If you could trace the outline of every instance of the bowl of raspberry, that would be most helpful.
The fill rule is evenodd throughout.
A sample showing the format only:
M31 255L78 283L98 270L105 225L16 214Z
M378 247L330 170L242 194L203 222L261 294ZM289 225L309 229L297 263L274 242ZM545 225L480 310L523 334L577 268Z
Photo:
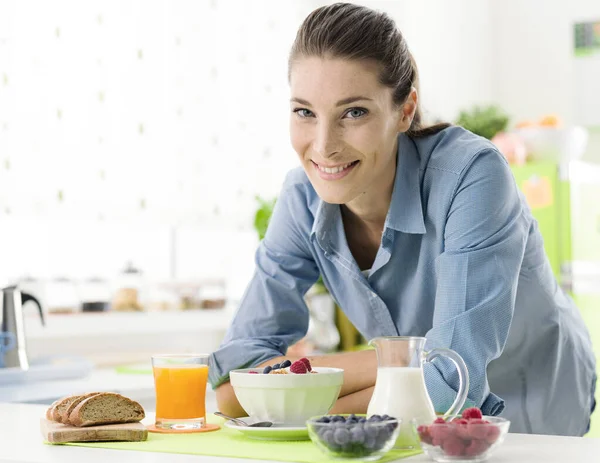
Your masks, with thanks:
M419 439L423 451L436 462L485 462L501 444L510 427L510 421L499 417L483 416L479 408L470 408L463 411L462 415L450 421L438 417L435 421L414 419L412 421L413 428Z
M309 436L313 443L330 458L339 459L354 459L364 461L371 461L379 459L393 447L400 431L400 420L386 415L373 415L368 418L364 415L328 415L310 418L307 422Z
M240 404L249 416L259 421L272 421L275 425L294 426L303 426L310 417L327 414L338 398L343 382L343 370L338 368L312 367L308 359L304 358L294 362L288 360L261 368L239 369L230 372L230 381L235 394Z

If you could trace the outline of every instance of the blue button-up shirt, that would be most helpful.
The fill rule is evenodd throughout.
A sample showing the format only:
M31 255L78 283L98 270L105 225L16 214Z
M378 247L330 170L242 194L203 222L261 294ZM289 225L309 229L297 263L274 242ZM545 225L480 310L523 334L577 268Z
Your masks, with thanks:
M427 337L427 348L443 347L455 350L465 361L471 378L467 404L479 406L486 415L500 414L512 420L512 432L582 435L589 423L595 362L588 333L576 306L557 284L544 251L542 237L505 159L490 142L458 127L452 127L420 140L399 134L396 174L390 208L385 222L381 244L368 277L361 272L346 242L340 207L321 201L301 167L291 172L286 178L267 232L256 253L256 270L222 346L210 357L210 380L214 388L227 379L231 369L253 366L286 353L287 348L307 334L309 315L303 296L321 274L333 298L364 337L408 335ZM436 411L444 412L451 404L458 388L458 374L447 359L438 359L424 367L426 385Z

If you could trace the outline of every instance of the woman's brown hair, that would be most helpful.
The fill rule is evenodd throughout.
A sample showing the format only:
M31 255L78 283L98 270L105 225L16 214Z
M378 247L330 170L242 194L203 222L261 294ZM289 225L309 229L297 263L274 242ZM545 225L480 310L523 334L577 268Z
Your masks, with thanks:
M404 103L413 87L418 90L418 70L414 59L408 48L405 40L393 21L387 14L362 6L346 3L335 3L315 10L305 19L299 29L289 57L289 70L297 58L313 56L328 58L342 58L352 60L370 60L379 63L381 69L379 79L382 84L394 90L393 95L394 103L400 105ZM441 123L429 126L423 126L420 104L416 110L411 126L407 134L415 138L427 136L439 132L451 124Z

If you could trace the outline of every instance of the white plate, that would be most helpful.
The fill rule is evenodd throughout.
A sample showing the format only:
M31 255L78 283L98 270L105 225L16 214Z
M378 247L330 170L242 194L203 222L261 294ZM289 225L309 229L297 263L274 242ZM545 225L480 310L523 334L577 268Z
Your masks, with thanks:
M255 427L246 427L240 426L229 420L224 423L225 427L238 431L250 439L277 441L292 441L307 440L309 439L307 427L305 426L292 426L278 425L276 424L270 427L263 428Z

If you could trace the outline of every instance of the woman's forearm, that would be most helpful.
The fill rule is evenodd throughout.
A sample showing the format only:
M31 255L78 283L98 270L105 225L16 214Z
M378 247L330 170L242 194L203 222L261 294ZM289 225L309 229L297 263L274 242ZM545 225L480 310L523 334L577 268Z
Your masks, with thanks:
M344 382L340 393L340 397L364 390L375 385L377 370L377 360L375 350L363 350L365 351L348 352L311 356L307 357L313 366L322 367L340 368L344 370ZM299 358L287 357L279 357L263 363L260 367L282 362L283 360L288 359L293 362Z
M339 407L364 406L365 412L372 393L372 388L375 384L377 369L377 358L374 350L357 351L314 356L308 356L312 366L339 368L344 369L344 381L338 401L334 407L335 411ZM244 410L240 405L230 383L226 382L219 386L216 390L218 407L221 412L234 417L244 416ZM287 357L278 357L263 363L258 368L279 363L286 359L294 361L299 358ZM348 396L347 402L341 400Z
M329 414L348 414L352 413L357 414L365 414L372 396L374 388L374 386L363 390L349 394L338 399Z

